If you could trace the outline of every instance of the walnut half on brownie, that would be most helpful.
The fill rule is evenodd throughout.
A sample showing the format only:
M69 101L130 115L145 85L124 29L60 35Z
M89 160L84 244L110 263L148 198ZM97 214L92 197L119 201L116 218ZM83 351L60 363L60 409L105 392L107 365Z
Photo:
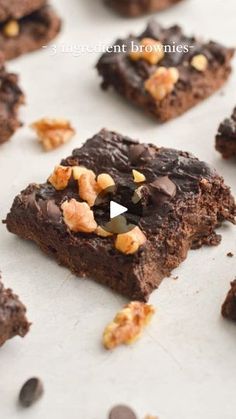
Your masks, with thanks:
M18 116L18 112L20 105L24 104L25 99L23 93L18 84L18 76L12 73L8 73L5 68L4 61L2 53L0 53L0 145L5 142L8 141L15 132L21 125Z
M114 0L104 0L106 4L114 9L123 15L133 17L149 13L160 11L168 8L184 0L118 0L120 1Z
M235 108L230 118L225 119L220 125L218 131L216 138L216 150L220 152L222 154L223 158L227 159L232 157L236 157L236 108Z
M29 52L39 49L43 46L48 44L58 33L61 27L61 21L52 8L48 5L46 0L10 0L0 0L0 49L4 54L6 59L9 60Z
M158 287L164 277L169 275L186 257L190 248L196 249L204 245L217 245L221 238L215 231L224 221L235 223L236 211L235 201L223 180L213 169L187 152L159 147L149 144L142 144L114 132L103 130L87 141L81 148L74 150L71 156L61 161L46 182L41 184L32 183L16 197L5 222L9 231L25 239L32 240L46 253L57 260L59 264L67 266L71 271L79 276L92 278L133 300L147 300L151 292ZM117 219L111 228L109 198L129 209L125 217ZM123 230L126 221L129 228Z
M130 36L125 39L118 39L108 52L102 55L97 65L97 69L102 79L102 87L106 89L111 86L128 100L156 117L158 121L163 122L182 114L186 111L211 95L225 83L231 71L231 60L235 51L212 41L204 43L193 37L186 37L179 26L174 26L165 29L155 21L151 21L144 32L138 36Z

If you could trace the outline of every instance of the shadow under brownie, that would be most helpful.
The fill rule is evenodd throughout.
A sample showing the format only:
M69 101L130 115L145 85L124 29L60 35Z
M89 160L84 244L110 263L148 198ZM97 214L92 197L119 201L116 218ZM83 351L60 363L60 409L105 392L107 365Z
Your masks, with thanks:
M235 202L228 188L221 177L205 163L200 161L189 153L155 146L151 144L142 144L114 132L103 130L87 141L81 148L74 150L71 156L63 160L46 183L30 185L16 197L5 222L9 231L25 239L34 240L43 251L76 274L81 277L90 277L131 299L147 300L150 294L170 272L185 259L190 248L195 249L205 245L217 245L221 238L215 231L225 220L235 224L236 210ZM136 188L139 192L143 211L135 228L127 235L117 234L109 235L98 229L108 217L104 206L89 199L98 186L101 176L113 180L115 185L121 185L120 196L125 204L127 188ZM114 200L118 199L115 191Z
M231 60L235 51L212 41L204 43L196 38L186 36L180 27L176 25L169 28L164 28L152 19L142 34L138 36L131 35L124 39L119 39L115 42L110 51L102 55L97 65L97 70L102 79L102 88L106 90L111 87L133 104L138 105L147 113L154 115L160 123L167 121L182 114L211 95L225 83L231 71Z

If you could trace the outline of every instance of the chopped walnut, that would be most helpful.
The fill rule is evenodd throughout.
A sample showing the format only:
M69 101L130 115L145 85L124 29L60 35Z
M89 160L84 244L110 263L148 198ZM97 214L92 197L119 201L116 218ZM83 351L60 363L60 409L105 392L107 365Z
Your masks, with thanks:
M103 343L106 349L113 349L119 345L124 344L130 344L134 342L140 335L145 326L149 323L155 311L154 307L145 303L135 301L130 303L126 306L117 314L112 323L109 324L106 328L103 335Z
M129 53L131 60L136 61L143 59L153 65L157 64L160 61L164 58L164 53L163 44L160 42L154 39L150 38L143 38L140 43L139 51L133 51Z
M98 175L97 179L97 183L101 190L105 190L105 189L114 187L115 185L115 183L113 179L109 174L103 173L99 175Z
M139 248L139 247L145 243L147 239L143 232L142 232L138 226L136 226L136 227L129 231L125 233L119 234L118 235L116 239L115 244L116 249L126 254L132 254L136 252Z
M193 67L198 71L202 72L206 71L206 70L208 66L208 61L206 57L202 54L198 54L192 58L191 63L192 67Z
M62 166L60 165L55 167L54 171L50 177L49 177L48 181L53 185L56 190L63 190L67 187L72 174L72 168L70 167Z
M114 234L106 230L100 226L98 226L95 232L98 236L106 238L107 237L109 237L113 235Z
M173 91L174 87L177 82L179 78L179 73L177 69L173 67L167 68L163 67L159 67L155 72L145 83L145 88L151 95L155 100L160 101L164 99L167 95Z
M5 36L9 38L13 38L18 36L20 32L20 28L19 23L15 20L9 20L3 27L3 32Z
M71 231L76 232L91 233L95 231L97 227L97 224L94 218L94 215L88 204L84 202L79 202L74 199L69 200L71 201L65 201L61 206L63 213L64 221Z
M71 125L69 121L62 119L54 119L44 118L36 122L31 125L31 128L35 130L39 139L43 146L46 151L52 150L68 142L75 134L75 130Z
M74 166L72 167L73 173L73 177L75 180L79 180L81 176L82 175L88 173L88 172L93 173L94 173L94 172L90 170L83 166Z
M136 170L132 170L134 181L136 183L140 183L146 181L146 179L145 175L144 175L140 172Z
M92 171L87 171L80 176L78 181L79 187L79 194L80 198L88 203L91 208L94 204L101 190L98 185L96 180L96 176L94 172Z

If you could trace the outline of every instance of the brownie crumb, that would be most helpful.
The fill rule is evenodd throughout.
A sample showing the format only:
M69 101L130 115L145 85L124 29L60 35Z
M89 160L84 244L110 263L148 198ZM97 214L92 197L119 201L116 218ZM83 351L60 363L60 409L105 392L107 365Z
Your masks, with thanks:
M38 378L32 378L28 380L27 380L20 390L19 399L19 403L24 407L28 407L32 405L34 403L41 398L42 395L44 390L43 389L43 385L40 379Z
M236 321L236 279L232 282L231 283L231 288L228 293L225 301L222 307L222 313L223 317L224 317L231 320Z
M231 252L228 252L227 255L227 256L231 258L235 255Z

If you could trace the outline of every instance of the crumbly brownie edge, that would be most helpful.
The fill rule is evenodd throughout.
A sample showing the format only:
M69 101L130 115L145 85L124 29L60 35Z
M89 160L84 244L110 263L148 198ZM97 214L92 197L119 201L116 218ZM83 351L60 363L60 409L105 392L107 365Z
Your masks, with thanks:
M11 38L7 38L2 34L0 34L0 49L4 54L6 60L10 60L27 53L35 51L46 45L55 38L61 29L61 20L51 6L45 6L40 9L32 14L26 17L21 20L21 29L20 33L17 37Z
M19 299L19 297L13 293L11 289L5 289L1 281L0 282L0 347L8 340L16 336L24 337L29 331L30 325L26 317L26 308Z
M226 299L222 307L222 316L228 319L232 320L236 322L236 280L234 280L231 284L231 288L228 293L226 297Z

